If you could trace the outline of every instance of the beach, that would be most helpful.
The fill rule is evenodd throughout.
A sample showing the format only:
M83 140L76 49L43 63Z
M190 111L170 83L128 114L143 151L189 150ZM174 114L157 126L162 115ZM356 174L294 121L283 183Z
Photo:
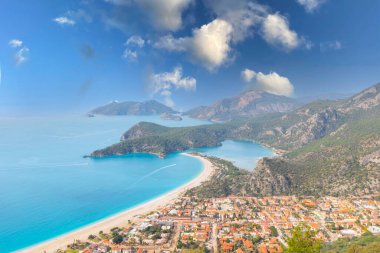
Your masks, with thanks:
M18 252L32 252L41 253L45 252L48 253L55 252L59 249L65 249L68 244L72 243L76 240L87 240L88 236L92 234L97 234L101 231L108 231L114 227L122 227L127 225L129 221L133 221L138 215L142 215L158 209L170 203L189 189L193 188L208 180L212 175L214 171L214 167L210 161L200 156L192 154L184 154L198 159L203 162L204 169L196 178L176 189L149 201L127 210L81 228L76 230L30 247L17 251Z

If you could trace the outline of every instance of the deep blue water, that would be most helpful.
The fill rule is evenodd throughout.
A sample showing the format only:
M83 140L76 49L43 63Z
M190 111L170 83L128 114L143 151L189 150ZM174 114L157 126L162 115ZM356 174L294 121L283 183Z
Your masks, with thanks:
M148 121L170 126L184 126L204 124L204 122L186 118L182 121L164 121L156 117L100 117L90 118L79 116L57 118L28 118L0 119L0 252L8 252L38 243L107 217L156 197L180 186L198 175L203 169L202 164L196 159L179 154L172 154L163 159L147 154L140 154L98 159L86 159L82 157L94 150L117 142L123 132L139 121ZM252 150L240 156L240 142L235 142L236 156L228 156L235 161L243 160L245 155L258 154L264 149L255 143L246 143L245 149ZM219 153L210 153L226 158L224 154L230 154L235 147L228 141L221 147L202 150Z

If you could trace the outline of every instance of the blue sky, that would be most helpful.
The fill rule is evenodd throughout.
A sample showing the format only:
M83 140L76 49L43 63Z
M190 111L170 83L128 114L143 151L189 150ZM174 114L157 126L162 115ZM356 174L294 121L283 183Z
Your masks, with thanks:
M0 114L60 112L81 112L112 100L145 100L154 98L178 109L186 109L194 106L208 104L220 98L234 96L248 87L255 87L276 94L298 97L330 93L352 93L379 82L380 64L380 1L366 0L256 0L67 0L63 1L53 0L2 0L0 4L0 56L1 72L0 95Z

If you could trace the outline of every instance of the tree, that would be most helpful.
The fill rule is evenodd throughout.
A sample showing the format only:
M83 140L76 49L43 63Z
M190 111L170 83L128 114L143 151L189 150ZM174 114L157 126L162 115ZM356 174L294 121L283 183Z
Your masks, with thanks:
M112 243L119 244L122 242L123 242L123 237L121 235L117 234L115 237L113 237L112 241L114 242Z
M271 236L276 237L278 236L278 232L276 228L273 226L268 227L270 228L271 232Z
M286 251L284 252L289 253L319 253L322 245L321 240L317 239L316 236L316 232L311 230L310 227L301 224L294 228L292 232L292 236L287 240L288 247Z

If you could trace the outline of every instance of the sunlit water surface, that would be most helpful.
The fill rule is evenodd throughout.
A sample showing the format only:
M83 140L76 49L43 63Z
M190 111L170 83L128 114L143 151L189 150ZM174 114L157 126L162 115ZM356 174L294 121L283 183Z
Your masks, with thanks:
M86 159L82 156L88 154L94 150L118 142L122 133L139 121L148 121L170 126L185 126L205 124L205 122L187 118L182 121L165 121L156 116L139 117L135 116L123 117L101 117L89 118L80 116L53 118L0 118L0 252L9 252L35 244L92 223L154 198L178 187L193 179L202 171L203 167L199 160L176 153L161 159L153 155L141 154L95 159ZM225 141L222 147L202 149L198 151L232 160L243 168L251 168L255 158L271 153L256 143Z

